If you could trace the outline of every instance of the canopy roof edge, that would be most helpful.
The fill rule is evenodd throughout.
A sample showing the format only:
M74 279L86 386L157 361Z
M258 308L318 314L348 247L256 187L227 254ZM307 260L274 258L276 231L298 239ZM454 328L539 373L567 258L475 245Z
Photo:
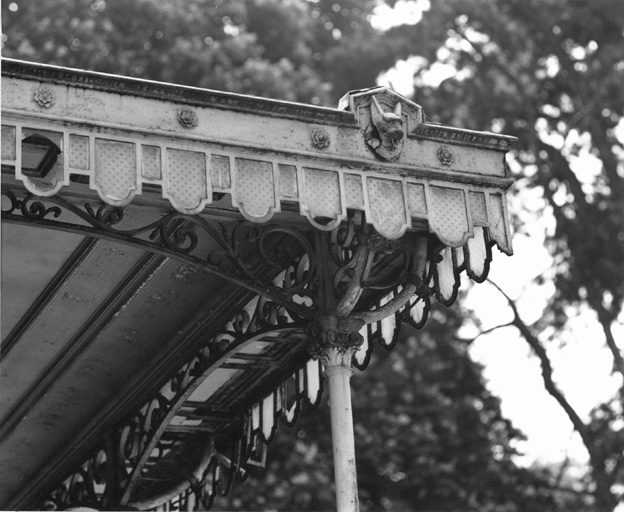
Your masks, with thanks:
M474 227L487 227L503 252L512 252L504 193L511 183L504 158L515 137L453 128L426 122L421 106L382 86L350 92L341 103L342 110L325 108L6 59L3 63L3 167L15 170L15 176L34 196L51 197L77 180L88 183L106 204L125 207L146 188L161 187L162 195L181 214L198 214L213 206L214 198L228 193L234 206L251 222L265 223L282 211L282 203L292 203L318 230L332 230L347 218L348 210L360 210L381 235L395 240L424 220L444 244L458 248L474 235ZM57 152L56 163L43 169L30 169L27 161L39 151L35 142L47 139L50 152Z
M256 114L289 118L351 126L357 124L350 113L335 109L299 103L201 88L98 72L11 59L2 58L2 75L7 77L41 81L41 82L109 92L125 95L155 99L196 106L209 107Z

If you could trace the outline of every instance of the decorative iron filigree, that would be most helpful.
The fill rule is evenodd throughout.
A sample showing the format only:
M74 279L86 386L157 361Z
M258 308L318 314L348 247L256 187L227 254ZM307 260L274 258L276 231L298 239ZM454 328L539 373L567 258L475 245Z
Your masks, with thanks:
M111 438L107 438L94 449L92 455L72 474L61 483L40 505L39 510L60 510L72 507L91 507L101 510L113 507L117 502L115 494L116 470L116 456Z
M212 225L202 218L172 213L138 229L123 230L124 210L110 206L77 208L58 198L50 199L51 207L29 195L20 201L11 190L4 192L11 205L1 213L5 219L59 225L58 218L67 211L90 225L62 224L64 228L120 241L191 262L256 292L256 297L187 361L152 398L108 435L109 443L104 452L101 446L51 494L46 504L63 507L78 503L99 508L113 503L121 506L158 505L182 500L193 506L209 507L218 493L226 494L235 479L245 480L250 465L263 463L266 445L272 440L279 417L287 424L293 424L304 400L310 405L318 405L322 391L321 364L312 358L244 414L233 417L228 443L216 449L213 434L203 434L203 458L197 463L191 454L199 452L196 437L182 436L168 430L172 420L207 375L255 339L285 329L301 333L307 328L312 356L323 359L326 346L338 347L337 352L362 369L368 364L375 338L388 349L395 343L401 321L421 327L426 320L432 295L447 305L455 299L460 271L466 270L481 279L487 271L487 261L481 269L471 268L469 249L444 247L433 235L411 234L392 242L374 232L359 212L330 233L316 232L314 246L303 233L281 226L262 227L242 221L229 230L222 224ZM207 235L218 248L207 254L199 254L200 238ZM490 243L485 229L481 237L488 259ZM162 494L155 490L170 485L176 493ZM256 254L256 261L244 261L240 254Z
M265 297L276 303L281 304L298 317L311 319L314 313L301 302L290 300L293 295L306 295L316 266L312 246L301 233L287 227L259 226L249 222L240 222L229 230L222 224L214 226L201 217L174 213L167 214L148 224L134 229L121 229L125 214L123 208L101 204L96 211L89 203L85 204L83 209L59 197L42 198L27 194L20 200L12 190L3 188L2 193L9 201L9 205L1 211L3 220L15 222L31 221L72 232L114 240L155 253L181 260L196 266ZM300 268L289 276L288 286L280 287L266 281L269 275L301 253L306 253L306 268ZM218 247L205 255L198 250L199 237L209 237ZM240 255L245 245L255 247L260 261L245 262Z
M283 330L303 330L303 325L295 323L284 307L261 297L255 297L248 305L202 347L170 378L168 382L133 415L121 423L108 437L115 440L112 450L103 453L100 447L48 497L43 506L61 508L79 503L100 508L111 503L111 496L117 496L116 505L125 506L137 502L154 501L152 495L161 490L163 483L185 481L192 456L198 446L190 447L189 439L166 433L172 420L210 371L246 346L268 334ZM227 492L235 476L242 481L247 475L246 464L250 457L257 455L257 436L249 435L245 426L246 418L240 417L240 433L233 443L235 453L226 455L213 448L192 492L198 493L197 504L201 500L206 507L214 499L216 490ZM114 470L114 489L110 488L99 469L103 462L116 460ZM212 471L212 482L209 486L204 479Z

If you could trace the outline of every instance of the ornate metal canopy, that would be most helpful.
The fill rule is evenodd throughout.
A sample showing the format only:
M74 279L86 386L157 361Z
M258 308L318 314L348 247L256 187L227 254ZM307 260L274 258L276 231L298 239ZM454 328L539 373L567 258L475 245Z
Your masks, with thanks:
M2 179L3 259L2 402L0 412L0 479L3 483L0 505L5 508L155 508L168 503L181 508L210 505L217 492L226 492L234 479L245 480L250 466L261 465L280 421L293 425L303 404L319 404L325 368L331 388L338 389L334 368L366 367L375 341L392 347L401 322L424 325L431 299L450 305L456 297L462 271L477 282L486 278L493 244L512 254L505 191L511 185L503 157L515 139L503 135L462 130L427 122L420 106L381 86L347 94L336 110L9 60L2 60Z

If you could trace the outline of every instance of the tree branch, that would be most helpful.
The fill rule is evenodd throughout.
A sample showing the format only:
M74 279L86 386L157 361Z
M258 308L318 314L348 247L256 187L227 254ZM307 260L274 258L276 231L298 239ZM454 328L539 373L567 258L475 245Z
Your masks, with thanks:
M513 67L501 61L500 52L490 53L484 52L482 46L471 39L463 28L455 24L454 29L457 34L460 35L463 40L468 43L473 50L480 56L482 60L490 63L494 65L498 71L504 75L515 85L517 93L522 97L527 105L531 104L530 98L526 93L526 84L523 84L522 79L512 72ZM479 64L475 60L475 64Z
M614 369L620 373L624 378L624 358L620 349L615 341L611 327L612 327L612 322L608 319L599 311L598 314L599 321L603 329L606 339L606 343L613 356L614 362Z
M497 284L488 279L488 280L506 299L513 313L514 317L511 323L518 329L540 361L544 385L549 394L559 403L572 423L576 431L580 434L582 439L590 454L594 452L593 445L593 441L589 434L587 427L583 421L556 385L553 379L553 369L546 351L539 340L522 319L517 308L515 301L508 296Z
M605 464L606 455L600 439L595 439L589 427L583 421L556 385L553 379L553 369L546 351L541 342L528 325L522 320L515 302L495 283L488 279L491 284L505 297L514 315L512 323L520 332L539 359L542 371L542 376L545 388L550 395L558 402L572 423L574 428L579 434L588 452L596 489L592 494L596 497L597 510L612 510L615 497L611 490L614 480L614 472L608 470Z
M509 323L497 325L493 327L484 330L480 332L475 337L471 338L465 338L455 337L456 340L470 345L480 337L491 333L497 330L514 325L513 322L507 322Z
M567 182L569 189L573 196L576 204L582 211L584 215L582 220L585 220L586 214L588 210L587 199L577 176L571 168L569 162L561 153L561 152L551 145L539 139L539 148L546 151L551 161L552 176L557 178L561 182ZM552 204L555 209L560 208L557 204ZM547 187L547 183L543 186Z
M616 137L607 135L608 128L604 126L602 119L597 114L592 117L589 128L593 143L599 152L604 171L608 179L608 184L611 191L611 195L623 214L624 214L624 179L619 175L617 170L619 162L613 150L613 146L623 146L618 142Z

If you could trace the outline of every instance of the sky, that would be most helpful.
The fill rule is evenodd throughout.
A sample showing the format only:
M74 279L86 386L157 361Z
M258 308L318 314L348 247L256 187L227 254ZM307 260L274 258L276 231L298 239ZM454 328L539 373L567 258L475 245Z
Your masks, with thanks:
M561 463L568 456L582 465L588 460L587 452L564 412L544 388L538 358L532 354L529 346L513 327L507 327L477 338L471 345L471 354L474 360L482 364L489 389L501 398L503 412L528 438L517 447L524 455L516 460L521 464L529 465L537 461L541 463ZM595 405L614 396L616 390L621 384L621 377L612 374L612 357L605 345L605 339L597 320L590 311L572 311L571 331L566 333L563 346L548 346L556 382L582 418L586 419ZM530 235L516 234L514 238L514 255L510 258L495 249L489 277L517 302L523 320L529 324L538 319L548 297L553 291L548 284L539 286L534 279L551 268L552 262L544 245L544 234L553 220L528 190L519 193L509 207L512 213L527 209L534 225ZM478 313L485 329L506 323L512 318L505 298L488 282L471 287L463 305ZM385 29L404 23L417 24L427 6L427 0L415 2L399 0L393 10L386 5L378 7L371 21L376 28ZM418 99L418 92L414 91L413 74L420 62L416 57L400 62L391 70L379 78L379 84L389 86L402 95ZM424 79L435 86L452 74L452 69L440 65ZM575 172L592 173L598 163L586 154L577 162ZM624 317L614 331L615 340L624 339ZM620 138L624 141L624 123L620 123ZM475 330L466 329L467 338L475 336ZM624 505L617 510L624 511Z

